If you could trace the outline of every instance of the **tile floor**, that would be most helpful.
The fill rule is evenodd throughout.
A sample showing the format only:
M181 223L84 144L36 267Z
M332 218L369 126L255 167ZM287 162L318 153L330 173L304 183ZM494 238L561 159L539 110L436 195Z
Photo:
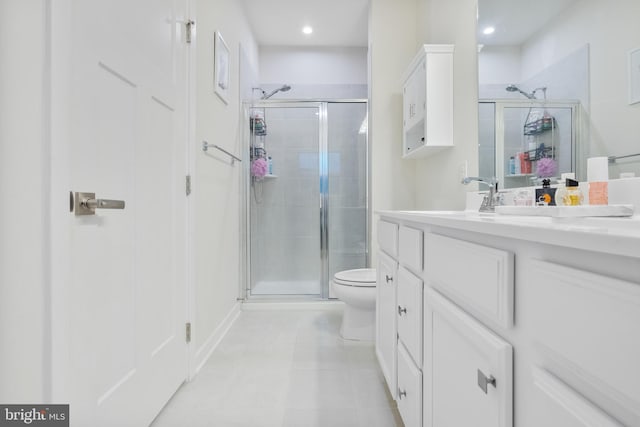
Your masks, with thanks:
M328 310L244 311L194 380L183 385L152 424L152 427L387 427L403 426L394 403L388 394L383 378L376 361L373 344L345 341L340 338L339 329L342 313L340 309Z

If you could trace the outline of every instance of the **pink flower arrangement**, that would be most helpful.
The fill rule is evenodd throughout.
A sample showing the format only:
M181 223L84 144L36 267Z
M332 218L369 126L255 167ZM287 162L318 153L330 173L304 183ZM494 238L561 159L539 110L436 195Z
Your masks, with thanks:
M259 179L263 178L267 173L268 167L266 160L262 158L257 158L252 162L251 167L251 174L255 177Z
M536 166L536 173L538 177L550 177L555 175L557 167L556 163L553 159L548 157L545 157L538 160Z

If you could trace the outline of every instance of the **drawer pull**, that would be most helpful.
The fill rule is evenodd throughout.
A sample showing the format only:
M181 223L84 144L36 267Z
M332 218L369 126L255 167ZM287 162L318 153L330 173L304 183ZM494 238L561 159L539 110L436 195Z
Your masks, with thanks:
M386 283L393 282L393 277L388 275L385 275Z
M478 369L477 372L477 376L478 386L483 390L486 395L487 393L487 386L492 385L495 389L496 385L496 379L491 375L488 377L482 372Z
M407 309L405 308L400 307L402 306L398 306L398 315L401 316L402 316L403 312L405 314L407 313Z
M399 399L401 399L407 395L406 390L402 391L404 390L398 389L398 395Z

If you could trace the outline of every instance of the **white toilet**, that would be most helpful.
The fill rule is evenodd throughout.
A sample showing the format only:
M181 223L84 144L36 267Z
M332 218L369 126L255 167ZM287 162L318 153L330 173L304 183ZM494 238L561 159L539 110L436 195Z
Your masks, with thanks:
M376 269L354 269L339 272L335 274L331 283L333 294L345 304L342 323L340 331L342 337L349 340L370 341L374 341L375 327L376 278Z

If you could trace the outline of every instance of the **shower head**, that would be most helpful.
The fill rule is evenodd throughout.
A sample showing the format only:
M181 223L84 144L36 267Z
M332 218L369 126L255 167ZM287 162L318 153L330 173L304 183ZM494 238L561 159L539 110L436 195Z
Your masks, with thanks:
M276 94L276 93L281 91L284 92L289 91L291 88L291 86L286 84L281 87L274 90L268 94L266 94L263 90L263 95L261 99L265 100Z
M530 94L523 91L513 84L510 85L506 87L506 91L511 92L518 92L520 93L529 99L536 99L535 95L535 91Z

